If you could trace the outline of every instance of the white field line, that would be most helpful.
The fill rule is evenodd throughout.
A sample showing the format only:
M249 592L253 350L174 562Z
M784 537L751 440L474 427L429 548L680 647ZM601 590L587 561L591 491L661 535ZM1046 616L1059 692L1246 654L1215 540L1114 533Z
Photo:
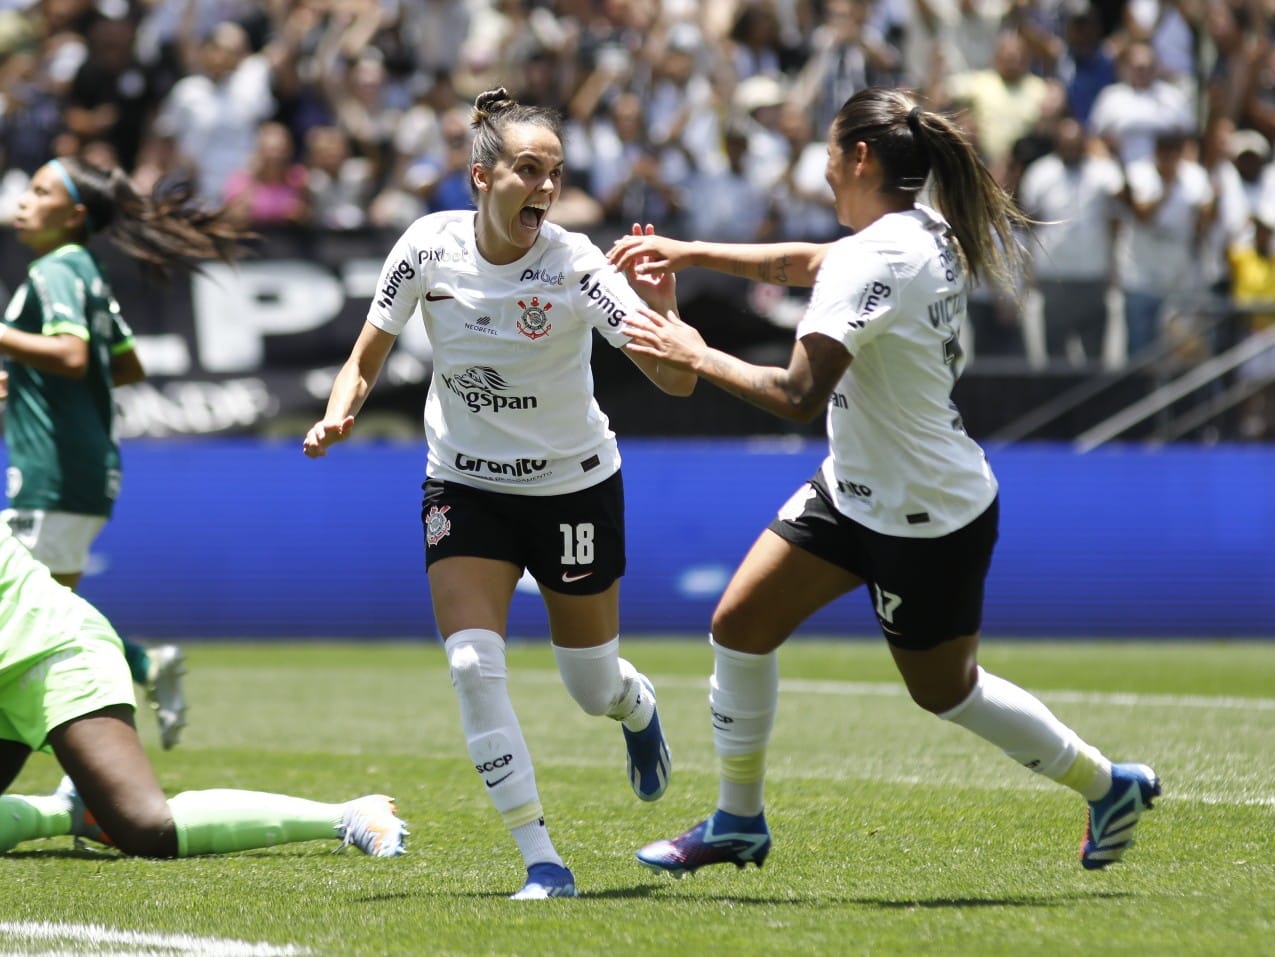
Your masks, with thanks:
M0 952L18 954L30 957L41 955L129 954L162 957L193 955L197 957L295 957L309 953L308 949L291 945L276 945L185 934L169 934L115 929L99 925L17 921L0 923L0 947L18 946L19 950ZM44 942L45 948L37 950L28 945Z
M1049 703L1168 709L1235 710L1253 712L1275 712L1275 699L1227 696L1115 693L1068 690L1039 691L1039 697ZM854 697L906 698L907 692L901 682L857 682L801 679L781 679L781 693ZM1175 788L1167 794L1174 800L1184 800L1213 805L1275 807L1275 794L1222 794L1188 786ZM658 677L655 683L657 688L699 689L707 693L708 677L666 676ZM514 680L528 680L537 684L561 682L554 670L540 669L519 673ZM822 769L816 774L807 775L789 770L784 771L785 776L847 779L861 779L854 775ZM1007 780L990 786L994 788L1030 788L1046 784L1029 775L1019 785ZM898 775L887 779L893 783L928 783L920 778ZM879 775L872 775L871 780L887 780Z
M1040 698L1063 703L1180 709L1275 711L1275 699L1200 695L1148 694L1125 692L1101 692L1070 690L1030 690ZM781 679L781 692L799 694L902 698L908 694L901 680L894 682L864 682L800 679ZM656 688L669 687L708 690L708 677L706 673L702 678L683 676L660 676L655 682ZM524 679L542 683L560 682L556 671L541 669L515 674L511 680L515 683Z

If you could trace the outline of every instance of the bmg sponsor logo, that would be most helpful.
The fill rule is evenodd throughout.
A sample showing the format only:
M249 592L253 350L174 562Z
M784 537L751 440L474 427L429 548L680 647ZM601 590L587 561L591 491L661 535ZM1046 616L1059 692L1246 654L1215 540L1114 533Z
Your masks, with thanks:
M586 273L579 282L580 287L587 300L608 316L608 325L615 327L619 327L626 317L626 311L608 289L602 286L599 280L593 280L591 285L592 274Z
M402 259L393 270L388 273L380 290L380 297L376 301L376 305L387 309L391 307L399 291L407 280L416 276L416 270L406 259Z
M441 381L445 387L464 402L471 412L477 413L487 410L497 413L508 410L518 411L538 409L538 399L535 395L513 396L501 394L508 389L508 385L498 371L491 367L475 366L453 376L441 375Z

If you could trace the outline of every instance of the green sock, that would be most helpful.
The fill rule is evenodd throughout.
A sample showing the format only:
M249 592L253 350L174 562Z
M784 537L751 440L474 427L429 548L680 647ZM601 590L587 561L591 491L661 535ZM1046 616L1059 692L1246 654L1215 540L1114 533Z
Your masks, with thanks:
M66 835L71 834L71 814L70 803L66 798L54 795L29 796L15 795L0 796L0 854L20 843L32 839Z
M128 639L121 638L124 648L124 654L134 683L144 685L147 681L149 673L150 663L148 651L146 647Z
M239 851L303 841L335 838L344 813L342 805L317 802L274 793L227 789L182 792L168 801L178 836L178 857Z

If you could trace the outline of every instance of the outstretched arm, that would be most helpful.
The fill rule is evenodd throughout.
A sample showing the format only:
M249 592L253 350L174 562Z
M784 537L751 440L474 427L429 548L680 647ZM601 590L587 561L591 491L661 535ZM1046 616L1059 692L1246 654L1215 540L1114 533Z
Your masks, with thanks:
M632 269L639 275L651 272L674 272L693 266L711 269L760 282L786 286L812 286L830 244L793 242L762 244L715 243L676 240L661 236L648 234L624 236L617 240L608 253L608 259L620 270Z
M365 323L349 357L335 379L324 416L308 431L303 443L303 452L312 459L326 455L328 447L349 437L353 429L355 418L377 379L396 337L369 323Z
M853 358L841 343L817 333L805 336L796 343L787 368L754 365L722 351L708 347L697 330L672 315L663 315L644 308L639 316L627 318L625 331L630 338L629 353L658 359L661 363L686 370L734 395L782 418L797 421L811 421L823 411L836 384Z

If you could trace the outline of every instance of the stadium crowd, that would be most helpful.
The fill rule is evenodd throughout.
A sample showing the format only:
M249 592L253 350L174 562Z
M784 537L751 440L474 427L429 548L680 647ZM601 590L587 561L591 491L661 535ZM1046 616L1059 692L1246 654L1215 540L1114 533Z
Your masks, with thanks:
M1259 307L1275 300L1275 172L1270 158L1275 119L1275 3L1268 0L345 0L4 0L0 18L0 222L7 221L30 176L51 156L75 155L99 165L120 164L143 190L176 175L192 178L208 202L226 203L253 228L401 229L425 212L469 207L469 108L477 91L504 84L525 103L559 107L568 118L567 167L575 172L554 212L558 222L611 240L635 221L656 223L665 234L717 241L827 240L839 233L824 175L827 124L846 97L868 85L917 89L931 108L956 115L999 180L1038 222L1029 290L981 289L970 306L973 355L1116 365L1153 350L1190 362L1218 352L1271 322ZM804 306L768 286L746 289L750 309L776 326L792 327ZM1257 398L1245 429L1256 439L1271 431ZM1244 374L1270 380L1275 363L1253 360Z

